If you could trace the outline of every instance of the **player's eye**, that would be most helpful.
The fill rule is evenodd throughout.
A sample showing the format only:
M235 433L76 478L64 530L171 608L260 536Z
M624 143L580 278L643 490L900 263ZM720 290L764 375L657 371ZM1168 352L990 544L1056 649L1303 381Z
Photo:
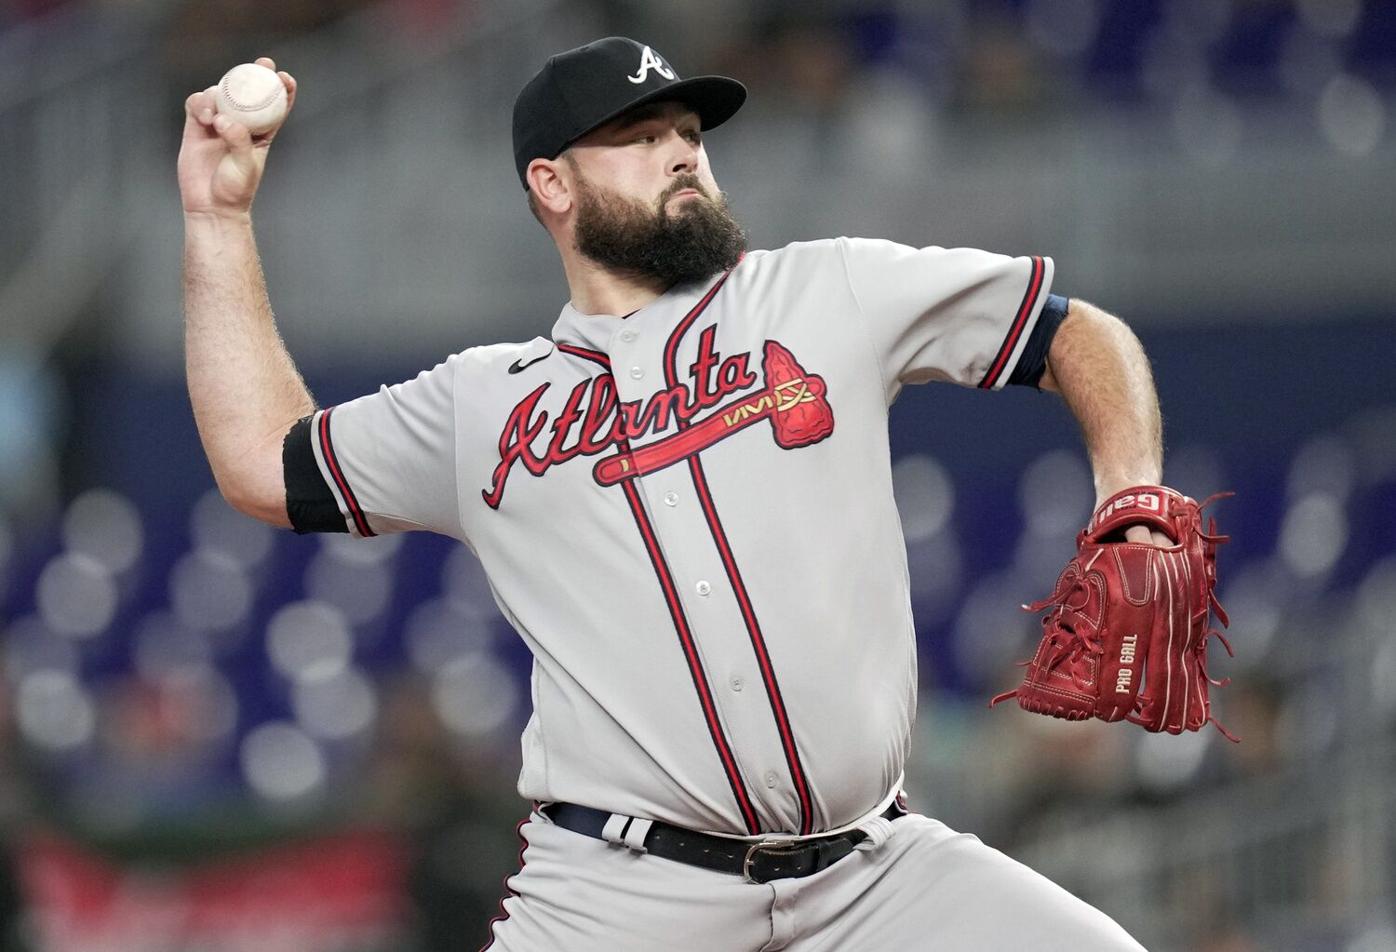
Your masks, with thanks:
M684 137L695 145L701 143L702 137L699 130L693 129L695 130L689 130L683 133Z

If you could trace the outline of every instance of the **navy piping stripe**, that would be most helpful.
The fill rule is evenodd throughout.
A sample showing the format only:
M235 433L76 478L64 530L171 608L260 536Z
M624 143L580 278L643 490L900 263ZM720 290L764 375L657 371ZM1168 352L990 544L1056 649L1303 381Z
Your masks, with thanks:
M754 808L738 771L736 761L717 716L716 705L670 571L664 559L633 480L627 480L623 487L632 514L658 580L689 668L710 734L749 834L758 834L760 827ZM610 372L610 358L602 353L566 344L558 344L560 350L597 363ZM628 454L630 449L629 441L623 439L618 442L621 451Z
M343 474L334 449L329 426L329 420L333 407L324 410L320 417L319 434L322 451L332 475L339 489L356 527L362 537L372 537L376 535L369 525L366 517L346 479Z
M591 360L602 365L608 370L610 369L609 357L602 352L591 350L570 344L562 343L556 343L557 348L565 353Z
M530 820L531 816L519 821L516 827L516 834L519 838L521 844L519 852L519 869L517 874L506 874L500 885L506 893L499 901L499 913L492 917L487 926L488 939L486 945L481 948L480 952L486 952L495 942L495 926L508 918L509 914L503 904L508 898L516 897L520 894L507 884L512 875L516 875L522 873L525 863L524 857L528 844L522 833L522 828ZM536 800L533 805L534 810L539 809L540 805Z
M1013 323L990 368L977 386L982 389L990 389L995 386L1017 344L1042 288L1045 269L1043 258L1039 256L1032 256L1029 283Z
M723 562L724 568L738 601L759 666L788 767L800 804L800 833L805 836L813 832L813 812L811 796L781 692L756 614L715 507L700 461L696 453L690 460L690 468L703 510Z
M750 835L759 833L759 823L752 805L739 776L735 760L717 717L715 703L690 629L678 598L675 584L654 537L652 528L645 514L634 480L628 480L622 486L661 587L690 669L690 673L712 737L734 796L744 817Z
M761 673L788 767L800 805L800 835L808 835L813 829L813 805L808 783L794 738L793 731L759 622L717 511L699 459L700 454L696 453L689 458L689 466L701 506L738 602ZM677 386L677 356L678 344L730 275L729 270L676 327L666 344L664 368L667 386ZM678 429L686 429L691 423L678 420Z

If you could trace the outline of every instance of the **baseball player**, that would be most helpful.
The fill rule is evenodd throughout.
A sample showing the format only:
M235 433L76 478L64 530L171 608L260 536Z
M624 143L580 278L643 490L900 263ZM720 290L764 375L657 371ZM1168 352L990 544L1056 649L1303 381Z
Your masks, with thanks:
M423 528L461 540L481 559L500 609L532 651L532 713L523 734L520 794L535 804L520 832L526 847L489 947L502 950L1109 950L1141 948L1111 919L1011 858L908 808L900 791L918 690L904 546L890 478L887 411L903 386L935 380L994 390L1013 383L1060 392L1081 424L1100 499L1127 514L1117 492L1160 480L1160 418L1149 368L1138 342L1120 321L1081 301L1052 294L1053 260L847 237L749 251L710 168L704 137L736 113L747 94L740 82L714 75L685 79L653 47L615 36L552 57L518 95L513 114L514 163L528 206L556 244L571 293L548 337L464 350L411 380L332 408L318 409L278 337L260 270L249 213L275 133L258 138L214 111L208 90L190 96L178 171L186 218L185 276L188 378L197 425L220 490L237 509L277 526L369 536ZM1122 528L1141 550L1171 543L1161 524L1130 518Z

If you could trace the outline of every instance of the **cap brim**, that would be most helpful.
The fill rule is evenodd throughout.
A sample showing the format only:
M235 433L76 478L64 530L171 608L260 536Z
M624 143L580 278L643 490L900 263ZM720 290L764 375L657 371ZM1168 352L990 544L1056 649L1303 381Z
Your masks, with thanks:
M732 117L741 107L747 97L746 87L736 80L720 76L700 76L672 83L633 100L597 121L587 129L573 137L563 146L564 150L589 133L635 108L652 102L675 101L682 103L699 115L702 130L706 131L717 127Z

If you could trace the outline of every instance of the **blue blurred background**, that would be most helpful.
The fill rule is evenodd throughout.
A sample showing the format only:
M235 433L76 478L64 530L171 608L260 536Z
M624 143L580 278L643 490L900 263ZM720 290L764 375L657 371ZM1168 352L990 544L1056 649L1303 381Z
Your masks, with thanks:
M517 734L528 714L528 654L500 617L470 552L439 537L307 538L269 529L232 512L214 491L183 388L179 265L182 235L174 168L184 97L235 64L268 53L301 81L298 109L274 148L254 217L281 331L322 406L404 379L469 345L547 335L567 294L552 246L528 214L510 163L509 112L515 92L549 54L615 32L655 45L686 75L724 71L751 87L747 109L707 140L715 172L757 248L840 233L1056 257L1056 291L1088 298L1131 322L1153 359L1166 420L1167 482L1196 497L1235 489L1214 511L1234 540L1219 557L1235 660L1213 647L1213 671L1236 679L1215 701L1238 746L1214 732L1159 738L1124 725L1066 724L984 706L1035 644L1034 620L1015 607L1047 592L1092 504L1089 472L1070 414L1050 395L911 388L892 411L893 449L918 624L923 694L907 784L913 805L1024 860L1110 913L1154 950L1396 950L1396 736L1396 402L1385 386L1396 345L1396 10L1388 0L929 0L925 2L609 2L26 0L0 12L0 950L432 951L477 948L518 859Z

